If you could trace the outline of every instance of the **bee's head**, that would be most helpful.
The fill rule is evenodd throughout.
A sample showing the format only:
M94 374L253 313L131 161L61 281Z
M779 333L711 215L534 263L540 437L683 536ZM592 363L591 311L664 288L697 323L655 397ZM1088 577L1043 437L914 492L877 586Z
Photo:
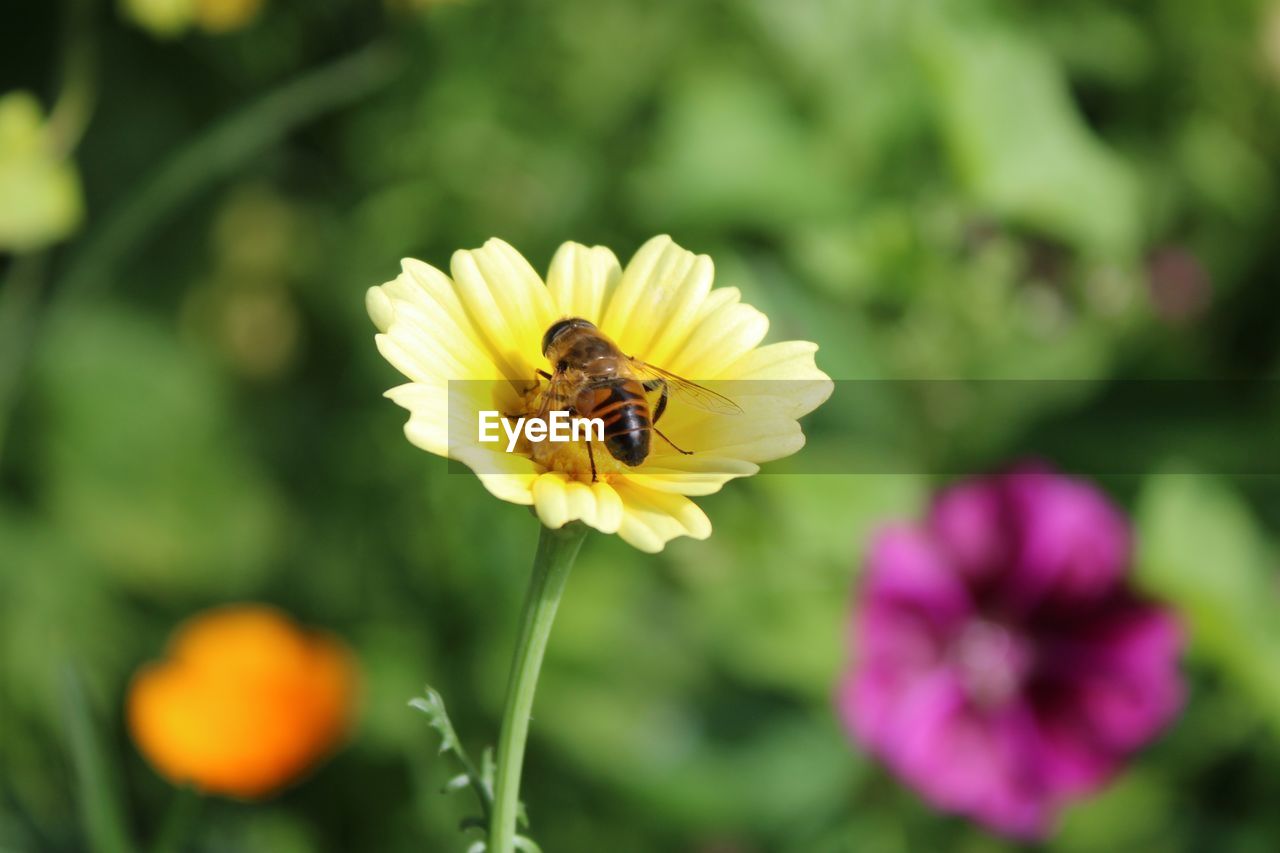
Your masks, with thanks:
M594 324L582 318L573 317L559 320L551 325L547 330L542 339L542 355L547 356L550 349L557 339L573 329L595 329Z

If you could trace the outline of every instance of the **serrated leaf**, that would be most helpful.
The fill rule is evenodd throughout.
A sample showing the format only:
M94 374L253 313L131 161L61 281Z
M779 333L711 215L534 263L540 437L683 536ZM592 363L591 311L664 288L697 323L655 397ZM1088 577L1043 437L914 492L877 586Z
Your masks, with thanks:
M449 780L442 788L442 793L451 793L461 789L467 786L472 782L468 774L462 773Z
M541 848L531 839L525 836L517 835L514 839L514 845L516 849L525 853L542 853Z
M449 780L444 786L443 793L451 793L470 786L477 796L482 813L480 818L470 817L463 820L460 827L464 830L471 827L483 829L488 821L492 810L494 769L491 751L486 749L483 758L483 768L478 770L467 754L448 716L442 696L433 687L425 686L424 696L411 699L408 705L426 716L429 724L441 737L440 754L451 753L464 770L461 774Z
M427 717L429 725L437 731L441 738L440 753L451 752L457 752L461 750L460 742L448 716L442 697L437 691L428 686L425 690L425 696L412 699L409 703L411 707L421 712Z
M494 752L492 747L485 747L482 753L480 773L481 779L486 789L491 791L495 783L496 775L496 765L494 757Z

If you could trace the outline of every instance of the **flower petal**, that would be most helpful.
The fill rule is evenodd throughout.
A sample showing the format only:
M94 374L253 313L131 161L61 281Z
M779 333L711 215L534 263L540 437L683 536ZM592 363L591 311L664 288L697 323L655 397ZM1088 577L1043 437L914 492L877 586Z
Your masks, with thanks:
M613 485L623 503L623 515L618 532L623 539L640 550L654 553L661 551L667 541L678 536L686 535L696 539L706 539L711 533L710 521L699 507L684 496L655 491L625 480L617 480Z
M418 261L404 260L402 273L394 280L367 292L366 303L370 316L381 333L376 338L379 349L392 365L414 381L440 381L489 378L499 375L490 353L481 345L454 292L452 282L436 269Z
M578 243L566 242L557 251L551 263L547 278L547 286L556 309L557 319L567 317L581 317L597 324L601 322L606 299L613 291L622 275L620 263L612 251L602 246L588 247Z
M535 271L517 251L505 242L495 238L487 241L482 249L454 252L451 266L460 301L478 334L507 378L517 383L531 380L541 363L537 361L542 335L557 317L551 296Z
M449 451L448 394L446 387L435 383L419 383L415 382L397 386L385 392L385 396L411 412L405 427L406 436L412 444L434 454L447 456Z
M724 369L718 378L722 380L753 380L745 385L751 393L774 397L787 403L784 412L792 417L799 417L812 411L828 399L834 390L834 385L828 376L816 366L814 356L818 348L816 344L805 341L786 341L757 348L746 354ZM722 387L733 388L732 384L724 383Z
M699 382L718 378L731 365L759 345L767 333L769 325L768 317L754 307L739 301L739 294L736 288L715 289L705 301L702 312L678 349L668 355L668 361L658 365L684 377Z
M476 465L469 465L486 489L497 498L520 505L532 505L534 501L532 490L533 485L541 475L536 465L530 460L519 455L497 452L491 454L491 458L483 463L481 470L476 470ZM505 464L506 470L501 469Z
M596 501L596 517L594 527L601 532L608 534L616 533L622 523L625 511L623 502L619 494L610 484L603 482L598 482L590 486Z
M665 418L662 424L663 432L683 448L694 452L692 456L684 456L662 442L655 443L652 458L657 466L678 467L680 458L691 459L704 455L756 463L782 458L798 451L805 443L803 431L794 417L776 411L776 407L761 407L757 402L743 399L744 415L714 415L686 408L672 410L669 424Z
M628 480L636 484L656 491L689 496L705 496L719 491L723 485L736 475L728 475L717 472L696 472L647 467L643 469L626 475Z
M983 581L1006 570L1011 549L1008 540L1008 521L999 481L993 478L979 478L952 486L938 495L930 511L927 523L931 532L957 568L971 582Z
M1152 738L1175 717L1184 700L1184 687L1177 665L1183 642L1183 633L1174 615L1149 605L1129 604L1114 608L1098 619L1079 625L1071 635L1046 645L1042 652L1044 673L1034 695L1047 733L1055 739L1063 783L1083 784L1102 781L1070 776L1066 771L1083 763L1083 753L1111 754L1116 761Z
M572 521L578 520L606 534L616 533L623 520L624 512L623 501L611 484L602 481L592 484L572 479L562 472L551 472L540 475L533 483L532 494L536 513L543 524L554 529Z
M540 475L533 483L532 492L536 514L543 525L552 529L557 529L577 517L571 514L567 493L568 476L561 472L551 472Z
M881 746L887 763L904 779L940 808L966 814L1007 835L1029 839L1042 835L1047 828L1053 806L1026 763L1035 744L1035 728L1025 711L1015 705L988 718L965 702L963 689L952 673L944 670L917 682L910 694L898 705L890 723L892 729Z
M1046 606L1065 613L1102 598L1114 590L1127 570L1131 554L1131 536L1125 519L1098 490L1084 482L1044 471L1023 471L1003 477L1003 486L1010 508L1011 520L1019 534L1009 586L1009 600L1024 610Z
M666 235L653 238L641 247L623 272L620 282L606 305L601 327L626 353L662 367L675 346L686 336L697 313L710 291L714 272L710 258L704 255L698 256L680 247Z
M881 530L872 541L868 557L864 585L864 601L872 605L904 609L925 616L932 627L944 633L952 630L973 613L973 602L956 572L926 533L914 527L903 525L892 525Z

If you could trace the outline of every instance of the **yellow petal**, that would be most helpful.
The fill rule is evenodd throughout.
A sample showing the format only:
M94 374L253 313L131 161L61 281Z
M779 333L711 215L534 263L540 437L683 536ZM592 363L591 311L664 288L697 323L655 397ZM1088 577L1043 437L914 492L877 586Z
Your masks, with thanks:
M461 460L471 468L489 492L500 499L520 505L530 505L534 503L532 487L542 474L533 461L520 455L497 452L474 452L468 455L468 459Z
M748 461L754 463L766 462L787 456L803 447L804 437L800 426L792 413L785 409L792 402L779 398L770 398L770 406L757 408L749 398L742 398L747 413L737 416L704 415L698 420L692 421L671 427L673 440L677 434L691 448L700 450L686 459L695 459L702 455ZM664 456L654 460L657 465L680 465L679 460Z
M666 468L647 468L642 472L627 474L628 480L640 486L657 491L688 496L705 496L719 491L734 476L708 472L700 473L687 472Z
M405 427L406 436L413 445L432 453L443 456L448 454L449 440L448 419L448 399L447 386L435 384L409 383L388 390L385 395L410 412L410 418Z
M566 474L559 472L550 472L541 475L533 482L532 493L535 510L540 521L549 528L558 529L571 520L570 510L566 492L568 478Z
M817 344L806 341L785 341L764 346L747 353L726 369L721 378L728 379L828 379L827 375L816 366L814 355L818 349Z
M590 526L596 526L597 520L597 501L596 496L589 484L576 480L571 480L565 483L565 500L569 518L581 520Z
M643 245L623 272L621 279L605 309L601 328L616 341L625 353L662 366L664 358L669 358L673 346L686 336L710 290L713 274L713 265L707 256L697 256L673 243L668 236L659 236Z
M616 286L621 276L621 267L613 251L601 246L589 247L573 242L567 242L561 246L554 256L548 274L547 283L558 317L581 317L597 324L601 322L605 300Z
M614 482L614 488L622 499L624 510L618 533L626 541L644 552L659 552L671 538L682 535L705 540L711 533L710 521L698 506L684 496L659 492L626 481Z
M591 484L572 479L560 472L550 472L540 476L533 482L532 493L536 513L543 524L554 529L576 519L606 534L616 533L623 520L624 508L622 500L613 486L603 481Z
M459 298L480 337L507 378L515 382L530 381L541 364L537 359L542 335L557 317L550 295L535 271L517 251L501 240L491 238L481 249L455 252L451 266Z
M642 468L637 469L638 473L663 473L670 471L683 473L720 475L731 478L753 475L759 471L759 466L749 461L720 455L710 450L701 450L691 455L681 455L673 451L652 453Z
M366 296L366 305L370 316L381 333L377 338L379 349L394 366L410 378L420 382L486 378L501 375L488 352L481 346L454 293L452 282L436 269L417 261L405 260L402 273L395 280L369 290Z
M603 482L598 482L590 485L596 504L596 515L594 527L603 533L609 534L616 533L622 522L624 512L623 501L611 484Z
M405 428L407 436L412 443L430 452L460 460L469 465L478 473L488 471L502 472L509 469L504 463L495 468L489 467L496 451L505 457L505 438L494 444L482 444L479 440L480 411L503 411L502 393L511 387L503 380L473 381L443 383L433 380L403 384L386 392L386 396L410 411L411 417Z
M758 380L762 383L759 387L747 382L747 390L755 391L784 402L788 414L797 417L812 411L828 399L834 390L834 385L828 376L816 366L814 355L818 348L816 344L805 341L787 341L764 346L747 353L725 369L720 378L726 380Z
M727 368L747 354L763 340L769 328L768 318L754 307L734 300L717 307L699 320L677 353L671 356L668 363L657 365L696 382L719 378ZM736 295L736 289L725 288L730 291Z

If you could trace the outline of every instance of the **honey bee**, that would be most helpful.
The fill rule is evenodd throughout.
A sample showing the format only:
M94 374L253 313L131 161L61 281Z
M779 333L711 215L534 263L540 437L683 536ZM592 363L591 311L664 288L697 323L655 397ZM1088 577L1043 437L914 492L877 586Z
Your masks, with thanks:
M554 370L536 372L549 383L542 393L540 418L552 411L563 410L581 418L600 418L604 425L603 444L613 458L630 467L638 466L650 455L650 433L655 433L677 451L688 456L693 452L677 446L656 427L672 395L701 409L722 414L740 414L743 410L729 398L628 355L594 325L585 319L575 317L558 320L547 329L542 340L542 351ZM598 480L592 442L587 442L593 482ZM658 392L657 402L651 410L647 393Z

